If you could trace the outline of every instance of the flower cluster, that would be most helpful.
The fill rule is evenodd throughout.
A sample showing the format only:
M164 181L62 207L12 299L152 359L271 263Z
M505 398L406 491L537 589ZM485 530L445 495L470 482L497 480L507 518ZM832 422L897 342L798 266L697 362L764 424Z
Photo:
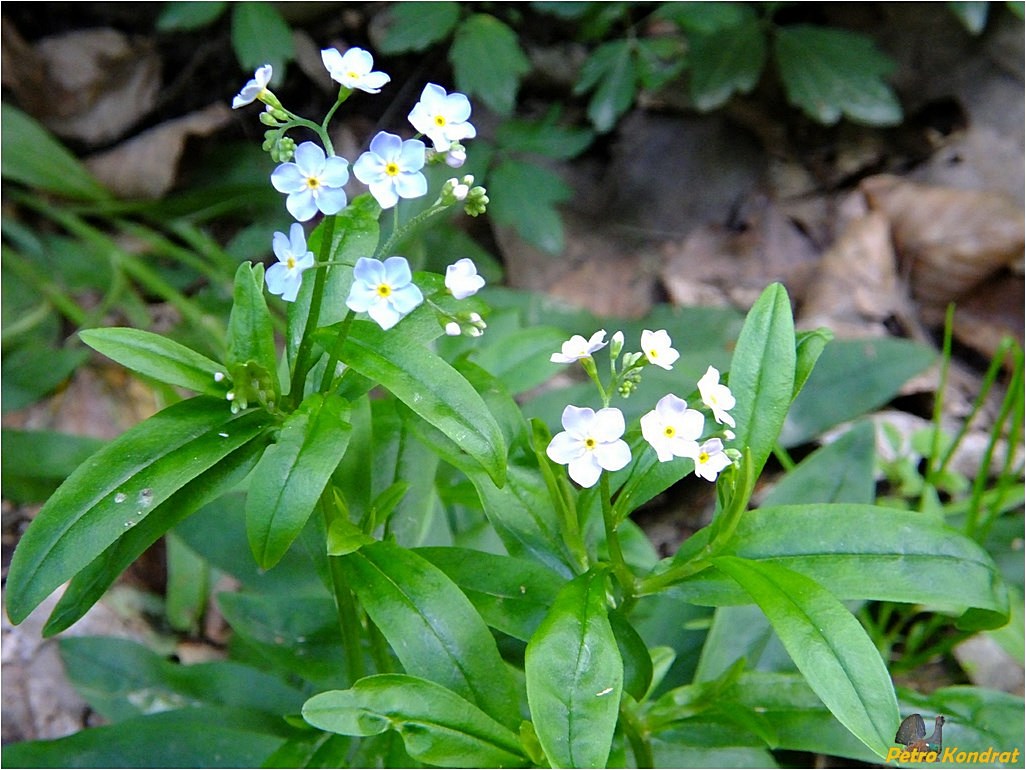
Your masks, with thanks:
M334 153L324 124L319 128L286 110L268 86L274 76L271 65L263 65L233 100L232 107L237 108L259 101L266 106L260 121L271 129L265 133L264 147L279 164L271 174L271 185L286 196L285 207L296 221L287 235L276 231L272 238L272 249L278 260L265 274L268 290L289 303L297 300L304 271L317 266L313 253L308 250L302 224L320 214L328 216L340 213L348 204L345 187L350 181L350 162ZM351 166L352 175L365 185L382 210L396 207L400 200L420 198L428 193L428 182L423 170L426 164L438 160L458 169L467 158L462 142L476 136L476 128L470 123L471 105L465 94L447 93L443 87L429 82L407 117L418 135L410 140L382 130L371 139L368 149ZM353 269L353 284L345 304L354 312L365 313L386 331L425 301L405 257L393 254L382 260L369 256L358 259ZM334 110L356 90L375 95L390 82L390 75L374 69L373 55L360 48L351 48L342 53L335 49L321 50L321 61L340 89ZM433 214L459 203L473 217L484 212L488 202L486 192L469 176L448 180L428 213ZM447 269L445 287L456 299L466 299L485 285L471 259L461 259ZM448 334L481 334L486 325L477 313L450 314L442 311L444 328ZM298 146L284 133L299 125L317 130L322 144L307 140ZM424 137L431 142L432 150L419 137Z
M627 466L631 459L630 447L623 439L626 428L623 412L608 405L613 390L627 397L640 380L641 369L650 364L670 371L679 357L667 332L644 330L641 336L642 352L626 354L618 372L616 365L624 344L623 332L618 332L606 343L606 330L599 330L588 339L576 334L562 344L560 351L551 355L551 362L565 364L579 362L599 388L605 406L599 411L568 404L562 415L563 431L553 437L547 448L547 456L558 464L567 465L570 478L582 486L591 488L599 480L602 471L617 471ZM736 450L724 448L723 439L731 440L735 435L725 428L719 435L706 435L706 414L689 406L685 400L671 393L664 396L640 420L642 436L655 452L660 463L684 457L693 461L696 476L712 481L738 458ZM729 388L719 382L720 373L711 365L697 384L700 399L718 425L736 426L729 412L736 402ZM610 349L612 380L607 388L598 376L593 354L608 345Z

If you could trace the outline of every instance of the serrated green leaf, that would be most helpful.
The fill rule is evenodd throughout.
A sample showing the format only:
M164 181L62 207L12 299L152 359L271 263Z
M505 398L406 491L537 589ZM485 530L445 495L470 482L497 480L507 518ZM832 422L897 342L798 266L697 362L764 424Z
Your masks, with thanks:
M723 27L707 34L694 35L690 40L690 89L693 101L699 110L707 111L723 105L735 92L748 93L756 86L763 68L766 54L765 32L761 24L756 19L735 26Z
M76 574L62 595L43 629L44 636L51 636L65 630L82 617L128 567L163 535L194 513L197 509L220 496L240 483L254 467L266 444L265 436L260 435L223 459L211 468L184 486L139 523L131 527L87 566Z
M556 124L557 115L553 113L543 120L537 121L519 120L515 119L503 122L498 128L496 139L499 145L507 151L530 153L558 159L570 159L576 157L590 145L594 138L594 133L589 129Z
M812 688L834 715L857 737L879 756L884 757L892 743L894 725L901 721L896 698L887 668L878 651L860 624L841 602L813 580L776 564L729 557L719 557L712 560L713 564L740 584L765 613L788 652Z
M611 130L617 121L633 103L636 91L637 77L633 46L630 41L622 40L601 44L591 55L582 68L575 92L584 93L597 85L587 107L588 117L599 133L605 133Z
M11 562L7 585L7 607L12 621L18 623L53 590L91 562L132 527L137 526L174 493L256 436L266 426L266 415L257 411L231 415L223 401L202 396L170 406L121 435L80 466L46 503L23 536Z
M471 96L477 97L499 115L509 115L515 106L520 77L530 70L530 63L518 44L516 33L500 20L489 14L477 13L469 17L459 25L448 57L453 66L457 87Z
M444 360L419 345L410 345L404 335L383 330L374 322L354 321L340 358L357 372L373 381L380 383L411 409L442 432L478 463L499 486L505 479L507 450L499 427L481 397L466 380Z
M348 404L337 395L314 393L307 397L296 411L286 418L275 444L266 450L255 470L246 501L247 531L251 548L258 564L268 570L278 562L304 527L332 474L345 454L351 429L347 421L349 412Z
M883 79L894 67L893 62L877 50L870 38L853 32L807 25L796 25L777 29L775 41L775 56L789 102L802 110L811 118L826 125L834 125L844 114L853 121L875 126L897 125L902 119L902 111L896 95Z
M384 34L378 45L378 50L383 54L394 54L412 51L421 51L446 38L452 31L460 17L460 5L455 2L410 2L396 3L389 8Z
M361 679L350 689L322 693L309 699L303 708L303 716L312 726L346 735L369 736L381 734L390 729L400 733L410 757L432 765L462 768L523 766L528 764L516 734L501 725L471 703L438 684L421 678L398 674L382 674Z
M223 14L228 5L228 2L209 2L173 1L164 4L156 23L157 31L179 31L199 29L212 23Z
M796 354L794 324L787 292L781 284L773 284L764 291L747 315L732 358L729 377L729 385L737 405L731 412L736 422L736 446L749 447L754 465L751 470L754 479L758 477L778 438L793 397Z
M21 183L36 189L75 199L93 202L108 200L113 197L70 152L61 144L39 123L18 109L5 103L0 112L0 175L5 179Z
M214 380L215 374L225 375L224 366L181 344L160 335L142 330L121 327L117 328L89 329L80 331L78 336L90 347L125 367L146 376L168 384L187 388L198 393L223 399L228 389Z
M523 238L533 245L553 255L562 252L564 245L563 225L554 204L569 200L572 194L571 188L556 174L531 163L508 160L501 163L490 172L488 186L490 199L489 212L499 224L515 227Z
M413 552L390 542L384 541L364 546L358 551L338 558L349 583L374 623L389 642L407 673L436 682L468 700L500 723L512 728L520 723L512 681L500 657L491 633L468 599L444 573Z
M269 63L275 71L283 71L285 63L294 57L295 51L291 30L274 4L261 2L241 2L232 5L232 16L231 33L232 45L240 65L245 69L253 69Z
M656 18L669 20L677 24L688 33L709 34L726 28L735 27L754 20L755 14L751 7L740 3L722 2L667 2L660 5L654 14Z
M562 589L545 619L529 643L525 655L525 669L527 693L534 728L551 766L555 768L605 767L611 748L623 685L624 667L607 614L605 570L597 569L575 578Z

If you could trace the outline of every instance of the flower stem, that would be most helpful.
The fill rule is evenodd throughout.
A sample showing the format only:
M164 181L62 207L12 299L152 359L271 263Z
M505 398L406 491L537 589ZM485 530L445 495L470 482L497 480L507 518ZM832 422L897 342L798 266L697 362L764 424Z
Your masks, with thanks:
M655 768L654 759L650 744L646 739L635 715L621 705L620 713L621 717L621 725L630 744L637 768Z
M422 224L432 217L448 209L449 207L436 201L432 206L412 218L401 227L394 227L392 232L386 242L376 250L375 257L379 258L384 255L388 255L401 240L414 228Z
M298 352L297 352L290 393L290 398L295 406L302 400L306 378L310 365L310 359L313 346L313 332L317 328L326 280L327 270L317 269L314 278L314 284L307 316ZM336 218L336 216L325 217L324 228L320 244L319 257L320 261L330 261Z
M320 387L320 392L327 392L332 384L334 377L334 372L354 318L355 314L351 309L344 319L337 338L329 354L328 362L323 375Z
M624 558L621 547L612 508L610 486L607 472L602 472L600 479L600 493L607 545L613 571L624 592L624 602L629 605L633 603L636 593L635 578Z

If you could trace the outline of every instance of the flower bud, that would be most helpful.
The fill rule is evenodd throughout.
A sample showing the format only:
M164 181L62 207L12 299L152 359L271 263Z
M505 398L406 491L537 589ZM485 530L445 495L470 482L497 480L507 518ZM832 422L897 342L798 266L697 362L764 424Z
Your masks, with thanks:
M449 336L460 336L462 332L460 325L454 321L446 324L445 327L445 333Z
M445 164L451 168L457 169L462 167L466 160L466 151L459 143L453 143L445 154Z

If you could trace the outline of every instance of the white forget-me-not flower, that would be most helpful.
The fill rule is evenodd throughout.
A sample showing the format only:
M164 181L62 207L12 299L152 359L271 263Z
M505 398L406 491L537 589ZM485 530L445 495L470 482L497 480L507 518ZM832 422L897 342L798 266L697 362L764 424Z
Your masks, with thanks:
M618 409L609 407L601 409L597 412L591 409L567 405L562 415L563 431L552 438L546 450L548 457L558 464L567 465L570 478L584 487L592 487L599 480L602 470L615 471L622 469L630 462L631 456L629 445L621 438L625 430L625 422L622 412Z
M315 260L312 252L308 250L303 227L298 223L292 223L288 237L283 232L274 232L272 239L272 249L279 261L268 268L265 274L265 280L269 293L281 296L284 301L291 302L295 301L302 282L302 273L314 265Z
M379 93L381 88L390 81L390 76L380 71L373 71L373 56L363 48L354 47L346 50L344 54L333 48L321 50L322 62L333 80L348 89L362 91L373 94Z
M451 145L476 136L476 129L469 121L471 110L469 99L463 94L456 92L449 94L441 87L429 82L422 91L421 98L409 114L408 119L417 131L430 138L437 152L447 152Z
M295 149L294 161L280 164L271 174L271 183L277 191L287 194L286 207L292 216L302 223L310 219L319 211L326 215L336 214L346 206L347 200L344 186L349 180L348 160L337 156L327 157L320 146L312 142L304 142Z
M425 162L425 144L419 140L413 139L404 141L397 135L381 131L370 142L369 151L363 153L353 165L353 174L362 182L368 186L372 195L384 210L395 206L400 198L409 199L423 196L427 191L427 179L421 171Z
M354 312L365 312L385 330L392 328L406 315L423 302L423 293L412 281L412 275L407 260L400 256L392 256L383 261L371 258L359 258L353 270L354 280L346 304Z
M697 441L701 436L704 426L704 417L702 413L688 408L686 402L673 394L668 394L657 402L655 409L644 415L640 421L643 437L655 449L659 462L667 462L676 457L689 457L696 460L699 453L699 445Z
M445 285L455 299L461 300L473 295L485 285L485 279L478 274L474 262L468 258L462 258L446 268Z

